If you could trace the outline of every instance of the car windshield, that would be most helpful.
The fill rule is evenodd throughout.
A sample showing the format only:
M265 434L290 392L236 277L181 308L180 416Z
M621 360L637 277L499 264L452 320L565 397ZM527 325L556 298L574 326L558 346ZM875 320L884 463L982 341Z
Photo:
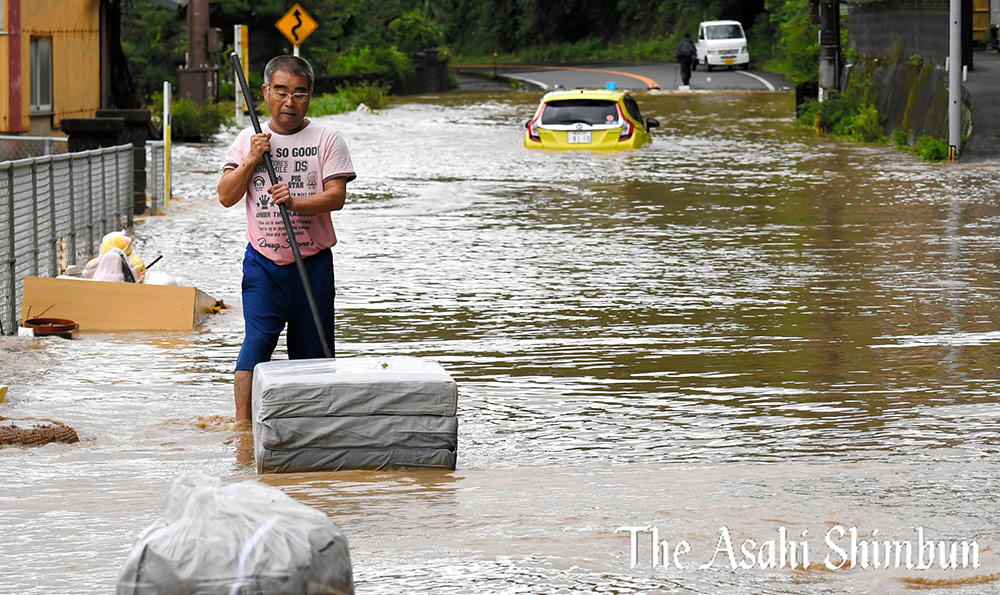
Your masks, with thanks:
M706 27L706 38L710 40L737 39L740 39L744 37L741 27L737 24L732 24L728 25L718 25Z
M618 119L618 112L615 101L588 99L572 99L547 102L541 118L541 125L550 125L582 123L591 125L602 124L615 124Z

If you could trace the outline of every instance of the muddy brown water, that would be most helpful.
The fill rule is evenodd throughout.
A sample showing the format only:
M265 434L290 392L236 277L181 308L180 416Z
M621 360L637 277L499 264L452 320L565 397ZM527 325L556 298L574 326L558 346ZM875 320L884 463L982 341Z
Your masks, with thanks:
M995 164L931 165L890 149L841 143L792 126L789 94L639 94L643 114L661 120L651 147L618 154L532 152L521 148L523 127L539 95L468 93L416 99L375 114L355 113L321 119L343 131L360 177L350 185L348 207L336 216L337 355L412 355L439 360L460 384L460 451L456 471L315 473L260 477L329 515L349 537L358 593L567 593L571 592L832 593L961 588L962 593L994 592L998 587L1000 328L1000 200ZM231 480L254 478L250 435L232 428L231 371L242 337L239 292L243 207L225 210L213 198L218 169L233 134L221 134L216 143L175 149L175 199L166 216L144 219L133 231L145 260L164 255L157 267L234 306L190 333L81 334L78 339L0 340L0 382L12 385L0 416L57 418L79 431L80 444L0 450L4 479L0 494L0 591L14 593L108 593L137 534L157 517L165 490L185 470L199 470ZM918 568L918 550L928 542L979 547L979 568ZM841 564L853 529L868 552L910 546L911 562ZM647 527L656 527L668 564L653 566ZM794 569L768 552L802 555L808 549L811 565ZM637 564L632 567L629 526L636 535Z

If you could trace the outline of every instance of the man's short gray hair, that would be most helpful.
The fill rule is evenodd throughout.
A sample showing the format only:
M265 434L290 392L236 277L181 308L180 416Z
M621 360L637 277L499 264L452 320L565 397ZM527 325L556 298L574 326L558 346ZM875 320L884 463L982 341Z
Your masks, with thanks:
M308 90L313 89L315 79L313 70L310 64L305 60L299 57L288 55L283 55L272 58L267 64L264 71L264 77L265 83L269 85L273 74L278 71L281 71L293 75L306 77L308 81Z

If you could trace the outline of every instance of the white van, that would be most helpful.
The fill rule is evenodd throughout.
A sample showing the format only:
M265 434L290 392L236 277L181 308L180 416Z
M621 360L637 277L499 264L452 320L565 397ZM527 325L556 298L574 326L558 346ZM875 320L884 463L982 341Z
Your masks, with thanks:
M740 22L729 20L700 22L696 45L699 63L704 65L709 71L716 66L740 67L745 70L749 68L749 57L746 38Z

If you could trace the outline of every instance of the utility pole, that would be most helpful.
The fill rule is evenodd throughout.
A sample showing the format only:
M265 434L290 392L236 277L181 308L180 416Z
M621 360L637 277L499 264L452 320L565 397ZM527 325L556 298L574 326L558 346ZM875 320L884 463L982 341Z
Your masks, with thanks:
M949 160L954 161L957 157L961 147L961 89L962 51L961 22L962 0L950 0L949 33L949 56L948 60L949 94L948 120L949 124Z
M188 48L186 64L186 68L200 68L209 66L207 50L207 35L209 23L208 0L191 0L188 5L187 31L188 39Z
M209 59L209 52L218 51L217 44L219 35L209 28L209 0L190 0L187 7L188 48L185 66L178 71L178 89L180 97L185 97L202 105L215 99L218 86L218 70Z
M839 90L840 52L840 13L839 0L818 0L819 44L819 64L818 99L822 102L828 97L831 91Z

